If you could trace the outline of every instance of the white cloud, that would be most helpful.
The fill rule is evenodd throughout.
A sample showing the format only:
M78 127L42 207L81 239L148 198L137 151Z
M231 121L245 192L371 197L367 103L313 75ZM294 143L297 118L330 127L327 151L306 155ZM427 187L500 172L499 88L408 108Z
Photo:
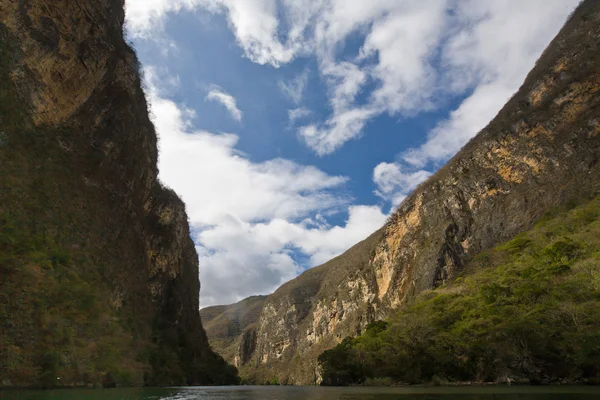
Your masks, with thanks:
M464 100L458 108L452 112L449 119L439 122L437 126L429 132L427 139L421 146L404 151L401 156L402 160L414 167L421 168L432 161L436 162L445 161L453 155L471 138L484 127L496 114L514 92L514 88L496 83L478 85L471 96Z
M366 206L354 206L349 208L349 217L344 226L327 226L313 227L306 221L295 223L279 218L273 219L265 223L252 224L237 220L229 219L211 229L203 231L196 239L201 245L199 249L201 269L202 291L202 306L235 302L246 296L259 293L269 293L286 281L295 277L301 270L290 255L292 249L310 255L310 266L319 265L338 255L382 226L387 218L378 207Z
M399 205L409 193L413 190L422 182L431 176L430 172L423 170L419 170L411 172L402 172L402 166L396 163L390 163L382 162L375 167L373 173L373 180L379 189L376 192L377 195L389 201L395 206Z
M127 27L132 36L166 40L161 28L167 14L200 8L224 15L246 57L256 63L278 68L298 57L316 57L319 75L327 90L329 115L321 120L297 124L300 138L319 155L332 153L349 141L361 136L367 123L385 113L402 118L437 107L449 96L467 96L461 104L431 130L420 146L404 151L394 163L381 162L372 172L377 195L396 205L422 181L488 123L519 85L578 0L383 0L361 1L339 0L127 0ZM233 134L219 134L195 130L190 121L194 112L167 99L149 70L150 98L160 140L160 178L180 194L187 206L200 256L202 281L202 305L235 301L249 294L266 293L297 274L301 268L293 259L297 251L309 257L312 265L328 260L381 226L386 217L378 207L352 206L344 191L345 177L330 175L314 167L301 165L282 158L256 163L236 148L238 137ZM300 103L306 86L301 75L294 81L279 85L296 104ZM217 89L209 98L223 103L238 121L243 117L232 96ZM343 226L329 226L326 215L348 210L348 218ZM309 109L299 107L288 111L291 125L310 115ZM349 38L362 40L355 55L341 51Z
M215 101L223 105L230 113L234 119L240 122L242 118L242 113L237 106L236 100L233 96L217 88L212 88L214 89L210 90L206 97L206 100Z
M312 113L310 110L304 107L301 107L297 108L288 110L288 117L291 125L295 124L296 121L309 117Z
M318 154L324 155L335 151L348 141L360 137L365 126L370 120L384 113L401 116L410 115L439 106L438 97L473 91L474 99L465 101L450 119L434 129L423 146L406 153L405 157L418 165L446 159L479 130L518 87L529 69L579 0L419 0L384 0L362 1L338 0L158 0L128 0L128 17L130 30L139 35L149 31L153 21L158 23L170 12L201 7L207 10L225 14L238 43L251 61L277 67L301 56L315 56L330 97L331 115L323 121L299 128L300 137ZM351 34L360 33L364 40L357 54L340 56L340 50ZM482 113L480 117L471 116L470 106ZM485 102L486 107L479 105L479 100Z
M353 103L361 88L367 82L367 73L355 65L349 62L339 62L341 63L325 62L321 67L323 73L331 89L331 105L335 113L343 112Z
M354 106L353 104L362 87L367 82L367 74L355 65L349 62L334 63L326 60L321 66L321 70L330 89L330 102L333 112L330 118L323 123L304 126L299 128L300 135L308 146L320 155L332 153L347 141L360 135L361 131L368 120L377 114L377 110L371 106L361 107Z
M442 78L447 84L447 90L461 92L468 88L474 88L472 94L463 101L457 109L452 112L449 119L441 122L430 132L425 142L417 148L405 151L402 155L403 160L419 168L430 162L443 162L453 155L471 138L484 128L519 87L548 43L557 33L570 11L578 4L579 0L531 0L519 2L511 1L493 1L461 0L455 11L454 29L442 51L444 74ZM520 12L514 12L517 5Z
M194 112L165 98L164 88L169 89L168 80L152 68L146 68L145 75L149 102L159 139L159 178L179 194L185 203L200 258L200 271L202 284L201 299L202 306L231 302L256 293L269 293L281 284L297 275L303 267L294 262L292 250L308 256L314 265L340 253L381 226L386 218L378 207L348 206L351 199L345 194L344 184L348 179L342 176L332 176L312 166L301 165L280 157L255 164L236 149L237 136L233 134L219 134L196 130L191 123ZM330 226L322 215L347 211L350 215L344 226Z
M379 0L372 2L331 1L315 22L315 39L321 72L329 89L332 114L324 123L301 127L299 132L308 146L320 155L332 153L348 141L360 137L364 127L370 120L385 112L410 111L425 104L429 88L424 84L433 80L426 61L434 49L443 27L443 13L446 2L437 0L416 2ZM336 60L337 49L349 34L368 27L365 40L355 60ZM371 92L366 103L357 102L357 98L369 80L376 82L376 89ZM425 18L431 23L422 23Z
M436 82L436 71L432 64L432 58L442 36L446 23L446 2L438 0L405 3L398 6L394 11L377 21L368 35L361 50L361 57L378 56L378 63L373 66L372 75L380 84L371 95L372 101L381 112L386 111L392 113L409 111L428 107Z
M205 1L185 0L128 0L125 2L126 24L129 33L137 37L142 37L147 38L156 34L157 30L162 29L162 24L167 14L180 12L183 9L191 10L201 5Z
M353 108L335 114L324 124L320 126L314 124L301 127L299 132L309 147L315 150L316 154L323 155L331 153L338 149L342 144L349 140L358 136L369 119L375 115L376 111L372 108Z
M127 28L132 36L147 38L162 34L163 23L168 14L177 13L183 10L191 10L202 8L214 13L225 13L238 43L244 50L247 57L258 64L269 64L276 66L291 61L301 49L302 45L291 36L288 43L281 43L279 39L279 21L277 17L277 2L273 0L129 0L125 3L126 8Z
M283 94L292 100L295 104L299 104L301 101L308 82L309 74L310 70L306 69L301 73L295 77L295 78L288 82L282 80L278 81L278 85Z
M358 242L364 239L371 233L380 228L385 222L387 215L383 214L380 208L375 206L351 206L349 209L349 217L344 226L335 226L328 229L313 229L305 230L300 238L295 241L296 245L300 247L304 252L311 255L311 262L312 266L321 264L331 259Z

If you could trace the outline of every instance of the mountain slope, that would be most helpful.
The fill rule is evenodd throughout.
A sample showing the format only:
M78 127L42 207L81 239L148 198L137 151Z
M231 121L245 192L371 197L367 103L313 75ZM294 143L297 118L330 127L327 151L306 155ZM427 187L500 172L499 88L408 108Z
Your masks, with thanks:
M443 284L462 270L465 264L476 255L528 229L548 210L598 191L600 187L600 95L600 4L592 0L587 0L581 4L538 61L522 86L491 123L472 140L443 168L409 196L382 229L341 256L307 272L281 287L266 300L259 322L254 355L241 369L245 376L260 381L276 379L282 383L309 384L318 382L317 356L349 335L362 331L368 323L385 317L393 310L414 300L419 293Z
M234 304L223 306L214 306L201 309L200 312L204 327L211 346L217 353L224 357L226 361L236 366L246 363L254 350L254 347L240 346L240 341L249 344L254 343L251 339L256 332L256 323L258 320L267 296L251 296Z
M137 57L123 39L123 0L39 0L17 1L0 1L0 327L0 386L55 386L208 384L236 382L236 371L210 350L198 313L199 288L197 255L190 236L184 205L175 193L158 183L156 136L141 86Z
M415 305L391 316L387 322L380 321L367 328L367 333L355 339L346 339L334 349L324 352L319 358L323 372L323 384L359 384L370 378L376 383L400 381L407 383L457 381L544 383L600 383L600 195L571 210L548 214L530 230L519 234L515 238L477 256L451 283L419 294Z

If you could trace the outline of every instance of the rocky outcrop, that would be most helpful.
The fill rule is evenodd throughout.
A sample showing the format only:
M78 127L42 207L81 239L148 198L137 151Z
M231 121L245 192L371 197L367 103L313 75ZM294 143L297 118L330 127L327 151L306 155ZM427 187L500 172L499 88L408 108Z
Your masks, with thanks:
M234 304L222 306L212 306L201 309L200 313L211 347L226 359L225 360L237 367L248 362L253 354L256 346L256 342L257 322L267 296L251 296Z
M137 57L123 39L123 0L7 0L0 2L0 240L0 280L2 340L0 347L0 383L5 386L110 385L231 383L236 381L236 371L210 350L198 311L199 298L198 259L190 234L184 205L174 192L161 186L157 178L157 140L141 85Z
M600 4L592 0L583 2L538 61L522 86L491 123L472 140L442 169L418 188L405 200L383 228L342 255L321 266L310 270L280 288L266 300L258 325L256 349L252 358L242 369L258 381L277 378L280 383L313 384L320 380L315 358L325 349L333 346L347 336L361 331L369 322L386 317L392 311L411 301L420 292L443 284L454 276L477 254L531 227L547 210L600 191L600 57Z

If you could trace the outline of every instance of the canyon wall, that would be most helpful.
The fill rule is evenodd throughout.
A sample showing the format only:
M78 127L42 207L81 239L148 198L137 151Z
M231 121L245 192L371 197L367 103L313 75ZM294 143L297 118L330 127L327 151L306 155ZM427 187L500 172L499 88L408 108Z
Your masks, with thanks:
M317 356L346 337L361 332L368 323L381 319L413 300L419 293L442 285L457 274L475 255L528 229L548 210L597 193L600 186L600 4L591 0L582 3L543 54L518 91L492 121L438 172L414 191L391 217L384 227L340 256L323 265L307 271L297 278L285 284L267 298L258 323L256 334L243 337L240 346L255 350L249 361L239 366L243 375L258 382L276 380L281 383L312 384L320 382Z
M200 310L201 317L212 348L232 364L237 367L248 362L253 354L255 349L252 346L256 343L255 339L257 328L257 323L265 301L267 296L251 296L235 304L214 306L206 307Z
M210 349L199 315L198 258L190 234L184 205L174 192L162 186L157 179L157 140L141 85L138 59L123 37L124 0L4 0L0 2L0 316L2 335L0 349L0 386L103 386L126 385L221 384L237 382L237 372Z

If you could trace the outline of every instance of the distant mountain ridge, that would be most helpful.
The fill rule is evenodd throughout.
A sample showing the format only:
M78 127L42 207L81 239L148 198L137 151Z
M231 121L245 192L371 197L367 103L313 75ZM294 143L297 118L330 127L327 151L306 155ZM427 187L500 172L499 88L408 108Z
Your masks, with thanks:
M256 334L257 327L256 324L258 320L267 296L251 296L234 304L222 306L212 306L201 309L200 313L211 347L235 366L241 365L249 361L249 357L253 354L254 348L244 348L240 343L250 344L254 343L252 336Z
M476 255L528 229L548 210L600 191L600 2L585 0L577 9L539 59L521 87L492 121L437 173L419 187L404 201L385 226L341 255L285 284L266 299L258 321L256 334L240 337L240 348L255 349L249 361L240 364L241 375L256 382L274 381L290 384L315 384L321 379L316 356L333 347L344 338L362 332L369 323L386 317L404 305L412 302L419 293L439 286L451 279Z

